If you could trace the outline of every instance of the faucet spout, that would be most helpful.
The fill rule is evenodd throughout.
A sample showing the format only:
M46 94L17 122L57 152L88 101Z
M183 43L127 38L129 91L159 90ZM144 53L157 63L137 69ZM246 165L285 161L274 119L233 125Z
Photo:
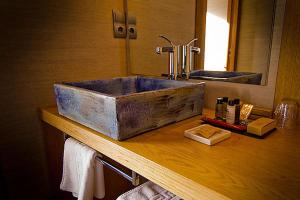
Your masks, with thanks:
M158 36L164 39L170 43L172 47L173 46L174 47L175 46L173 42L165 36L161 35Z
M195 38L193 39L186 44L186 46L188 46L194 42L198 40L198 38Z

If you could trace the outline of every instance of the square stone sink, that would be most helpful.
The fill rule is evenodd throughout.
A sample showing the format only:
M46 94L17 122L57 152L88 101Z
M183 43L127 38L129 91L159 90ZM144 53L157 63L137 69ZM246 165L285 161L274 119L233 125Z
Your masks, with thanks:
M167 124L179 121L202 113L204 97L204 83L194 83L186 81L178 81L137 76L116 78L105 80L101 80L77 82L67 82L59 84L55 84L54 87L59 114L75 121L117 140L123 140L149 130L157 128Z

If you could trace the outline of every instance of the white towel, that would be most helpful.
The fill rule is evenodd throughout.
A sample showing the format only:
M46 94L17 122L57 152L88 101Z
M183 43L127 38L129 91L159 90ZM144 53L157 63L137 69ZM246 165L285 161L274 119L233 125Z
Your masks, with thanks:
M147 182L123 194L116 199L119 200L179 200L181 199L174 194L157 185L150 181Z
M103 165L99 162L95 160L96 155L97 157L97 152L87 146L72 138L68 138L65 142L64 150L63 169L63 174L60 189L74 193L73 196L78 197L78 200L92 200L93 196L100 199L105 196L105 190L103 170Z

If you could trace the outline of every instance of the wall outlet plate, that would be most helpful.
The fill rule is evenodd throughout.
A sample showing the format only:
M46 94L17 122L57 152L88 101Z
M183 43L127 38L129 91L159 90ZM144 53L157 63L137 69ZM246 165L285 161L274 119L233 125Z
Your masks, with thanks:
M128 17L128 22L127 33L129 37L129 39L137 39L137 34L136 21L136 17L129 14Z
M113 24L113 29L114 37L117 38L126 38L128 33L128 38L131 39L136 39L137 37L136 21L136 17L129 15L127 21L128 21L128 25L126 28L126 23L125 14L122 12L114 10L112 10Z
M125 21L125 14L119 11L112 10L113 24L113 29L114 37L117 38L126 38L127 31Z
M137 30L135 25L128 24L130 25L128 25L127 34L129 35L129 39L137 39Z

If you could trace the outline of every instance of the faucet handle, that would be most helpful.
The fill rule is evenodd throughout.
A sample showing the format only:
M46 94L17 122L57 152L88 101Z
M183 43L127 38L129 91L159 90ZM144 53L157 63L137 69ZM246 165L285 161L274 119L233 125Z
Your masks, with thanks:
M198 40L198 38L195 38L193 39L186 44L187 47L189 47L191 53L192 52L199 54L200 52L200 48L199 47L191 46L190 45L194 42Z
M162 52L162 47L157 47L156 46L155 51L157 54L161 54Z
M171 53L175 51L174 50L175 46L173 42L166 37L162 35L160 35L158 36L164 39L170 43L172 45L169 47L156 47L156 52L157 54L161 54L163 52L167 52Z
M184 74L186 79L188 80L192 71L193 71L194 65L194 61L193 63L194 57L193 59L194 55L193 53L201 54L200 53L200 48L198 47L192 46L191 44L199 39L197 38L192 39L190 42L189 41L186 45L187 61L185 66L184 67Z
M200 48L198 47L191 46L190 49L190 51L195 53L200 54Z
M156 47L156 53L159 54L163 53L164 52L170 52L168 53L173 52L174 52L174 48L172 47Z
M193 39L186 44L186 46L190 48L190 51L198 54L200 53L200 48L198 47L190 46L192 43L198 40L198 38L195 38Z

